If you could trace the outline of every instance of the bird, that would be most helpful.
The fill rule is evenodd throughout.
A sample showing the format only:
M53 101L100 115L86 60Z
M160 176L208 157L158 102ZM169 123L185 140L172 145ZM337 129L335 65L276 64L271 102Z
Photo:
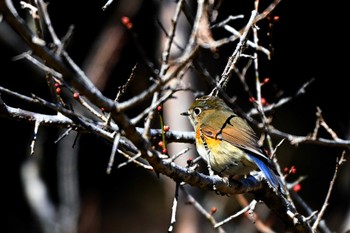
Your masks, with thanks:
M269 186L285 195L285 187L281 178L277 171L276 167L263 148L258 143L258 139L252 127L242 118L235 113L220 97L209 95L205 95L195 99L187 111L180 114L188 117L195 131L195 142L198 153L207 163L210 171L211 168L216 174L227 177L242 176L246 176L253 171L261 171Z

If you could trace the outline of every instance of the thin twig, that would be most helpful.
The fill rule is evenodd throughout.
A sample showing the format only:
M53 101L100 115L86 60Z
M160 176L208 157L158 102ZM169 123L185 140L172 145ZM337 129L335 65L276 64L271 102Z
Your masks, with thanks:
M105 4L106 5L103 5L102 9L104 12L107 8L108 7L112 4L113 0L108 0Z
M166 73L168 68L169 68L169 63L168 65L171 47L172 46L175 35L176 28L181 11L183 4L183 2L185 1L181 0L177 2L176 9L173 17L171 20L171 27L169 35L168 34L167 39L162 55L162 63L160 71L160 75L161 77Z
M230 216L222 221L218 223L214 226L215 228L219 227L235 218L243 214L251 208L251 204L254 202L256 202L254 199L250 204L239 211L233 215Z
M235 196L237 200L242 207L244 206L248 206L252 207L246 212L245 211L245 216L252 222L253 222L258 231L262 233L275 233L270 227L261 220L258 214L254 212L255 208L258 203L256 200L253 200L249 203L245 196L241 194Z
M277 103L273 103L263 107L263 111L266 113L270 112L283 106L295 99L295 98L301 96L299 95L304 94L306 93L306 89L309 85L313 83L315 79L313 78L311 79L305 83L303 85L294 95L280 99ZM258 110L255 108L253 108L249 111L248 111L247 115L250 116L258 114Z
M53 42L57 48L61 47L62 45L62 44L55 31L52 25L51 20L47 11L47 5L49 5L41 0L37 0L39 12L41 17L45 23L53 41Z
M161 105L167 100L172 97L175 92L179 90L173 89L171 89L166 93L161 96L158 100L154 101L152 101L151 105L143 110L141 113L132 119L131 120L132 123L136 125L138 123L148 114L149 114L155 110L159 105ZM149 115L148 116L149 118Z
M244 45L248 34L253 24L255 16L256 18L257 13L254 9L251 14L251 16L239 41L234 52L233 53L230 57L228 62L221 76L221 78L218 84L219 87L224 90L230 78L235 66L241 55L244 50ZM210 94L215 96L218 94L219 90L216 86Z
M102 114L100 113L91 106L83 97L78 94L76 98L83 107L84 107L91 113L95 116L102 120L103 122L107 122L107 118ZM75 92L74 94L76 94Z
M132 69L131 73L125 84L121 87L120 88L118 92L114 101L116 102L119 101L120 97L124 94L125 94L126 90L130 85L133 80L134 80L135 76L135 71L137 67L137 65L135 65ZM106 125L110 124L111 118L111 113L109 113L106 120Z
M317 211L313 211L307 204L299 195L298 193L294 192L290 192L291 195L294 201L300 206L301 206L302 210L305 211L308 216L308 217L305 218L306 221L309 221L309 219L315 218ZM318 228L324 233L331 233L334 232L330 230L326 223L324 219L322 219L319 224Z
M179 0L181 1L178 1L174 16L171 21L172 25L171 31L167 39L164 49L162 53L162 60L160 69L159 76L162 81L164 81L165 74L166 74L169 68L169 64L168 64L170 53L171 48L175 34L177 24L180 13L182 8L183 0ZM149 109L152 110L148 112L144 125L145 131L142 135L146 138L149 136L149 132L151 124L151 120L153 119L154 113L154 109ZM156 90L153 95L152 101L152 105L155 105L158 101L160 97L160 92Z
M183 185L180 186L180 187L183 192L186 196L187 200L187 204L188 203L194 206L211 224L216 231L216 232L221 233L225 233L224 229L219 226L215 226L217 225L217 223L212 213L210 213L207 211L205 209L200 203L196 201L194 197L187 191Z
M34 151L35 143L37 139L37 135L40 124L40 120L37 119L35 122L34 128L33 137L30 147L31 148L30 153L32 156L34 153Z
M52 68L47 66L35 58L30 54L33 54L29 51L30 52L25 52L21 54L14 57L13 56L13 61L19 60L25 58L29 61L31 62L39 68L48 73L49 73L58 78L62 78L62 74L61 74L57 72L53 69Z
M178 158L189 151L191 149L188 147L184 149L179 152L175 155L170 158L173 163L177 158Z
M170 37L169 33L168 33L163 25L160 21L159 18L156 18L156 22L159 26L161 30L164 34L166 37ZM181 47L180 44L175 41L173 41L173 43L179 50L183 50L184 48Z
M178 194L180 183L178 182L176 182L175 194L173 200L172 211L170 225L168 229L168 233L173 232L174 226L176 222L176 217L178 202Z
M111 172L114 161L114 158L117 151L120 139L121 134L118 132L116 132L116 134L114 138L113 144L111 152L110 157L106 171L107 174L110 174Z
M339 138L336 133L335 133L333 129L330 128L324 119L322 115L322 112L320 108L318 106L317 109L316 115L318 118L320 122L320 124L331 136L335 141L339 140Z
M324 203L312 227L312 229L315 233L317 228L323 216L328 205L328 203L331 193L332 192L336 177L337 177L339 166L343 164L346 160L344 158L345 152L344 150L340 158L337 157L336 162L336 164L334 174L329 187Z
M136 160L141 157L141 153L139 151L137 154L132 156L132 157L123 151L119 150L117 151L122 154L125 157L129 159L125 162L121 163L117 166L117 169L119 169L131 163L132 162L139 166L140 166L147 170L153 171L153 167L142 163Z
M69 134L72 130L74 128L70 127L72 128L67 128L69 129L65 130L63 134L60 135L62 136L59 136L57 140L54 141L55 145L57 143L65 137L69 135Z

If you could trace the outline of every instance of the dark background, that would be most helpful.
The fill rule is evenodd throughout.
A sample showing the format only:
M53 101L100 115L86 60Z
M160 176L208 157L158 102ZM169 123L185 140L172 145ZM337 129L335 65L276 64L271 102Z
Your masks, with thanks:
M274 113L273 125L283 131L298 135L306 135L312 132L316 118L316 106L320 107L325 120L341 139L349 139L348 69L347 58L348 48L345 33L347 27L342 2L286 0L281 2L273 14L280 17L271 27L266 20L259 23L260 30L270 32L267 36L261 35L261 43L266 46L270 45L274 48L270 62L262 60L260 65L262 77L269 77L270 81L263 91L268 102L274 102L279 98L292 95L307 81L314 77L315 81L307 89L306 93ZM98 209L93 217L98 224L88 228L81 228L80 232L165 232L170 218L171 203L166 198L163 183L166 177L159 179L153 174L132 166L113 171L110 176L105 173L111 148L109 144L90 135L82 135L80 141L78 150L79 158L79 175L81 199L83 203L97 202ZM155 20L158 13L160 1L116 1L105 11L100 10L104 1L53 1L49 1L49 11L53 25L59 37L63 36L71 24L75 26L74 33L67 50L78 65L83 66L91 47L107 24L120 25L120 16L133 12L131 18L139 41L150 59L157 65L160 56L154 52L158 46L159 28ZM1 118L0 123L3 192L2 204L5 215L4 232L40 232L39 225L32 214L24 196L20 176L21 164L29 158L29 147L33 133L33 125L8 119ZM306 175L307 179L303 182L300 194L313 210L319 210L323 204L334 170L336 157L342 153L342 149L315 145L307 145L291 146L286 140L280 148L278 156L282 167L293 165L297 167L297 175ZM22 60L12 61L13 57L27 50L19 37L9 29L6 22L0 22L0 85L26 95L33 93L48 98L44 77L28 62ZM339 233L349 208L350 181L349 176L349 165L345 164L340 170L324 217L331 230ZM124 84L136 62L143 62L130 33L125 32L119 56L102 93L113 99L117 87ZM39 131L39 138L44 155L41 159L42 177L47 182L52 200L58 204L56 168L56 155L57 145L53 142L59 137L59 132L56 128L42 127ZM226 57L232 54L235 45L231 44L220 48L216 57L207 51L203 51L208 69L213 77L221 73L226 62ZM224 18L231 14L250 14L252 1L224 1L220 11L220 17ZM240 82L236 79L229 84L228 91L231 95L238 96L238 101L244 110L251 106ZM4 102L11 106L24 107L25 103L3 96ZM214 34L215 39L224 36L224 32L217 30ZM140 86L134 89L142 89L146 79L141 79ZM319 136L330 138L323 130ZM249 83L254 91L253 78ZM124 160L117 157L116 164ZM275 143L281 139L273 138Z

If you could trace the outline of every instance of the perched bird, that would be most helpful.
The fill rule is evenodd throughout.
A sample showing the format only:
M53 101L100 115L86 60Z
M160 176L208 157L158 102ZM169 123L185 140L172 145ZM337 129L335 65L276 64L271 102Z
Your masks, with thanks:
M227 106L223 100L218 97L212 96L203 96L196 99L192 104L187 112L182 113L182 115L188 116L195 131L196 147L199 154L209 165L212 170L220 175L225 175L230 177L236 175L246 175L255 170L260 170L268 182L269 186L284 193L284 186L276 170L274 165L265 152L259 147L257 138L255 133L245 120L235 114L231 108Z

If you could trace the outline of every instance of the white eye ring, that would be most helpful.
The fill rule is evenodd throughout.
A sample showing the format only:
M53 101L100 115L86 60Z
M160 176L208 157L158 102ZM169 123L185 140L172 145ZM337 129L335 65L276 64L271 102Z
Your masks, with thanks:
M201 113L202 109L201 111L201 108L197 107L193 109L194 114L197 116Z

